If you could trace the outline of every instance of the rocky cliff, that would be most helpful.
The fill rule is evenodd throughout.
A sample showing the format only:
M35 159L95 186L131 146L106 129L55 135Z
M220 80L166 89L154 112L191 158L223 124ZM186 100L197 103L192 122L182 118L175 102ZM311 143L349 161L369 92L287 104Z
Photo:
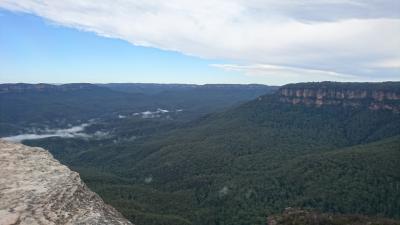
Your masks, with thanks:
M28 225L43 224L49 225L54 224L81 224L112 225L112 224L125 225L132 224L121 216L122 215L110 206L105 204L99 196L87 188L87 187L81 180L78 173L72 171L54 159L50 153L41 148L35 148L0 140L0 225L24 224Z
M267 225L399 225L400 221L389 219L373 217L369 217L360 215L347 215L341 214L323 213L316 211L310 210L306 210L294 208L287 208L280 214L272 215L268 217L267 221Z
M285 85L278 90L279 100L283 102L294 104L300 104L320 106L327 105L337 105L355 107L367 107L372 110L390 110L396 112L400 112L400 82L372 83L346 83L324 82L319 83L309 83Z

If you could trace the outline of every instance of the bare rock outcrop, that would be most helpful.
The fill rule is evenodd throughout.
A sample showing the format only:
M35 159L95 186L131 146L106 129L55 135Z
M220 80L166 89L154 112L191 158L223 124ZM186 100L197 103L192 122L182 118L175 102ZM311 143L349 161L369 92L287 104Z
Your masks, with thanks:
M319 83L305 83L286 85L279 89L278 92L279 100L282 102L294 104L301 104L319 107L325 105L330 105L350 107L366 107L372 110L389 110L395 112L400 112L400 82L376 83L346 83L324 82Z
M370 217L359 215L353 214L342 214L324 213L313 210L308 210L288 207L280 214L271 215L267 219L267 225L331 225L399 225L400 221L390 219L374 217Z
M44 224L48 225L55 224L92 224L100 225L104 224L111 225L115 224L122 225L132 224L112 207L104 203L102 199L88 188L82 181L78 173L74 172L54 159L50 153L42 148L30 147L21 144L11 143L0 139L0 225L24 224L29 225Z

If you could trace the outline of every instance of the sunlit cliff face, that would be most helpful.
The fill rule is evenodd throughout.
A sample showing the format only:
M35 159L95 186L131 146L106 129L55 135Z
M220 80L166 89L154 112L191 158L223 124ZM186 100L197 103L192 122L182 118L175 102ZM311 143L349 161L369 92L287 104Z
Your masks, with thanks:
M366 106L372 110L382 110L380 109L390 110L398 113L400 110L399 104L392 104L400 101L400 94L399 92L383 90L374 90L352 89L340 89L318 88L281 88L278 92L281 101L293 104L302 104L319 106L326 105L339 105L357 107Z

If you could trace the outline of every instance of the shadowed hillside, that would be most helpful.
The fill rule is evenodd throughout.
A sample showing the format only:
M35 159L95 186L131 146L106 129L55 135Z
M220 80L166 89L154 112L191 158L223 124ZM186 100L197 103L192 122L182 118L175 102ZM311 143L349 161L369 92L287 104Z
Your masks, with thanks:
M400 147L400 114L390 109L370 109L362 99L355 106L293 104L289 102L281 102L279 94L266 95L223 112L215 113L164 132L156 133L130 141L101 145L86 142L86 147L82 149L76 140L60 142L59 138L26 143L33 145L45 146L63 161L82 173L83 177L93 189L135 223L162 224L262 224L265 220L265 214L277 213L289 206L316 208L326 212L377 215L399 219L400 195ZM355 85L364 89L374 89L376 84L365 83ZM397 93L396 82L392 91ZM390 103L399 105L399 100Z

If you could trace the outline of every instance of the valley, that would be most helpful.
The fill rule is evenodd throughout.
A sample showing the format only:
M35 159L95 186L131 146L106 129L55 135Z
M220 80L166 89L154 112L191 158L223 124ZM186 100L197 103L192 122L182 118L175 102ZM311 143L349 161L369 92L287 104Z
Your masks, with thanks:
M161 96L151 88L143 93L149 101L131 101L128 108L122 108L117 104L103 112L103 106L85 109L83 115L75 111L65 117L72 127L54 131L61 133L51 137L20 140L26 145L45 147L60 161L79 173L88 186L135 224L216 224L264 224L268 215L276 214L288 207L310 208L332 213L361 214L399 219L400 197L400 114L395 110L400 104L398 99L393 97L375 99L368 94L346 100L336 93L327 99L335 104L314 104L312 91L297 92L311 86L330 91L365 93L371 90L390 91L389 96L398 96L400 83L337 83L325 82L292 84L279 88L249 90L246 86L233 87L227 92L219 87L211 90L192 91L193 96L188 95L178 101L172 97L168 100L159 101ZM27 108L17 125L40 123L41 119L27 123L27 118L34 118L36 111L45 108ZM123 85L124 90L106 90L114 95L126 95L130 98L133 91L126 90L128 85ZM181 96L182 92L187 93L187 86L167 96ZM3 133L11 133L6 127L12 124L10 120L2 123ZM371 104L389 104L394 107L371 108ZM296 93L297 100L287 101L288 93ZM88 105L92 105L95 98L86 96ZM57 98L48 108L52 108L59 103ZM7 95L1 98L3 102L10 102ZM78 130L79 121L87 125ZM90 110L93 115L89 118L85 110ZM120 101L125 105L127 100L123 97ZM325 102L325 97L315 97ZM62 118L57 115L54 120Z
M172 1L144 0L0 0L0 225L328 225L400 225L400 0L250 0L176 0Z

